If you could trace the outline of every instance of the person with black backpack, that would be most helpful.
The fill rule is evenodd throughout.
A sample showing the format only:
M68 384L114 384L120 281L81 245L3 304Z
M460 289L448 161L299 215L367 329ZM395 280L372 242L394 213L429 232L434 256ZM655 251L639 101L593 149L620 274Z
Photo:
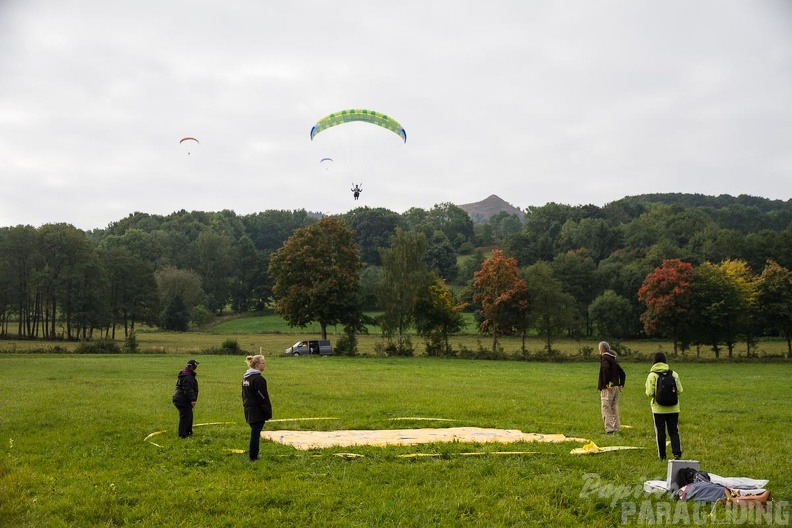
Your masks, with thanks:
M679 375L669 368L665 354L661 352L657 352L654 357L654 361L647 378L645 386L647 396L651 398L651 403L659 460L666 460L666 428L670 437L672 453L675 459L680 459L682 455L678 426L680 409L678 397L683 391Z

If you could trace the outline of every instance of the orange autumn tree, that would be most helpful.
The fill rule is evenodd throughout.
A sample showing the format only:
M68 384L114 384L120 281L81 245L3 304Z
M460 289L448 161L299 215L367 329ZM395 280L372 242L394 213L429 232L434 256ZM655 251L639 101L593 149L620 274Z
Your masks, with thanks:
M481 269L474 274L474 291L473 300L481 306L482 321L479 326L482 333L493 336L493 353L497 350L498 338L503 335L509 335L521 329L527 319L524 314L528 308L528 288L526 282L519 277L519 270L516 259L506 257L501 250L496 249L488 260L482 263Z
M685 335L691 324L691 284L693 272L693 266L689 263L676 259L666 259L662 264L646 277L638 293L638 299L646 305L646 309L640 316L648 335L662 335L672 338L674 354L676 356L680 340L686 345Z

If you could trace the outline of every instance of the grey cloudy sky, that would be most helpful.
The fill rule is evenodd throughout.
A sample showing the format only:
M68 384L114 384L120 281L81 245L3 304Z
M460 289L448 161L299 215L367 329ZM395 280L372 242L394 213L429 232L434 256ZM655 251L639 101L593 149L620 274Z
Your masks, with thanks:
M628 195L657 192L750 195L786 200L792 198L792 3L786 0L460 1L452 0L264 2L260 0L216 1L0 0L0 226L65 222L83 229L103 228L133 212L167 214L181 209L249 213L270 209L301 209L339 214L357 206L384 207L398 212L445 202L468 204L495 194L521 209L550 202L601 205ZM326 130L311 143L309 129L322 116L346 108L368 108L388 114L405 126L408 142L370 125ZM361 200L352 201L350 182L363 181ZM183 136L199 137L201 145L179 145ZM318 160L329 155L338 162L324 170Z

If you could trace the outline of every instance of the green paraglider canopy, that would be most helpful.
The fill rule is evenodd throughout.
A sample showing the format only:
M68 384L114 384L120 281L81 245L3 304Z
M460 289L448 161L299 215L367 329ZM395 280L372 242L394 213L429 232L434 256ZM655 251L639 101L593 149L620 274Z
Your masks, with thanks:
M362 109L352 109L350 110L345 110L331 114L321 119L312 127L310 135L311 140L319 133L324 130L345 123L359 121L367 122L382 127L395 133L406 142L406 130L395 120L386 115L374 111Z

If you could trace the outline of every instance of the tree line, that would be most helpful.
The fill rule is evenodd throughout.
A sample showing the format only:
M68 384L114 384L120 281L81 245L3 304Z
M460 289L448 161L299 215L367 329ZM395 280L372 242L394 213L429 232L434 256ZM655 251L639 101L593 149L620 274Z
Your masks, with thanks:
M206 323L215 315L277 309L284 315L288 289L278 284L284 275L306 273L295 282L317 280L308 274L306 264L329 259L344 246L358 258L344 284L350 289L335 309L342 317L325 317L329 324L344 324L350 340L363 323L358 316L367 311L383 311L381 326L397 351L410 350L409 331L423 335L432 351L442 353L461 309L475 311L482 330L497 342L497 335L537 333L547 338L548 348L557 335L632 338L655 335L672 338L680 348L703 345L732 352L736 338L750 344L762 336L787 336L779 321L770 321L766 306L768 268L785 273L792 265L792 203L745 196L649 195L625 198L602 207L550 204L526 209L524 221L507 213L496 214L485 223L472 221L464 211L450 203L398 213L382 208L363 207L332 217L334 229L348 238L330 250L318 250L319 238L304 238L304 253L284 262L288 242L305 236L325 218L305 211L268 211L243 216L227 210L213 213L179 211L167 216L135 213L103 229L83 232L67 224L0 228L0 336L54 339L91 339L97 334L114 337L119 328L127 335L138 323L178 330ZM673 260L692 266L692 304L679 306L678 313L699 314L703 318L681 317L690 328L674 327L644 284ZM496 324L484 293L487 269L499 260L510 261L528 287L512 308L496 307L513 320ZM720 273L743 280L742 320L723 319L723 329L706 338L701 334L721 312L703 305L704 291L721 303L730 289L703 288L704 278ZM300 327L309 315L304 314L289 321Z

